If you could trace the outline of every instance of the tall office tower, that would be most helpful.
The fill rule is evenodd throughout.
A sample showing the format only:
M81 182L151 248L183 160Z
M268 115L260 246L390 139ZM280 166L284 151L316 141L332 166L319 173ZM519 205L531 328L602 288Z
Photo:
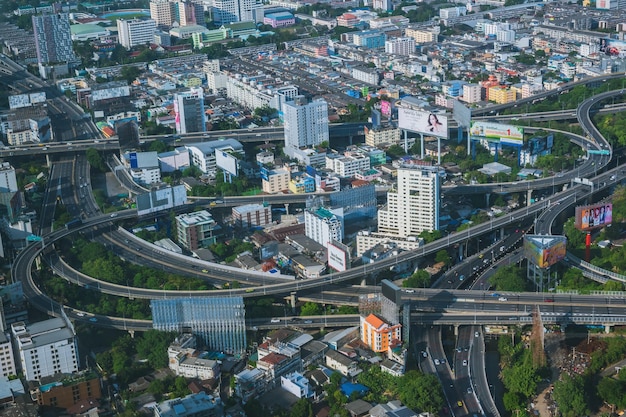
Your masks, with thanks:
M71 324L61 317L51 319L27 325L23 322L12 323L11 329L17 353L24 376L27 381L35 381L47 376L51 376L60 373L72 373L78 371L78 352L76 335Z
M204 17L204 9L202 4L191 0L178 0L173 3L173 20L177 21L180 26L199 25L204 26L205 22Z
M73 50L71 37L69 17L68 13L61 13L57 14L48 14L32 16L33 32L34 32L37 57L39 64L60 63L72 62L77 60Z
M216 25L225 24L243 21L254 21L255 10L263 6L259 0L213 0L213 5L212 9L213 19Z
M339 208L331 210L321 207L314 209L307 209L305 212L305 235L325 247L334 240L342 243L344 233L343 212L343 208Z
M293 101L285 102L283 108L285 140L285 153L291 157L294 157L295 151L304 148L309 148L317 146L323 142L329 140L328 106L326 101L322 99L316 100L306 104L305 96L297 96Z
M145 45L153 42L156 29L156 21L152 19L143 20L137 19L126 20L122 19L117 19L118 39L118 43L128 49L140 45Z
M378 232L401 237L417 236L423 231L433 231L438 229L440 189L440 167L434 167L402 164L397 171L397 184L396 189L389 191L387 205L378 211Z
M190 332L202 339L209 350L225 352L231 354L240 354L245 353L246 347L245 305L241 296L233 297L180 298L157 300L151 300L151 306L154 329L165 331Z
M181 133L202 132L206 131L206 119L204 111L204 96L202 88L192 88L186 92L176 93L174 97L175 123L177 133Z
M10 162L0 162L0 192L15 192L19 190L17 183L16 176L15 168L11 166Z
M150 0L150 14L151 18L156 22L157 26L161 28L168 29L171 27L174 21L173 3L168 0Z

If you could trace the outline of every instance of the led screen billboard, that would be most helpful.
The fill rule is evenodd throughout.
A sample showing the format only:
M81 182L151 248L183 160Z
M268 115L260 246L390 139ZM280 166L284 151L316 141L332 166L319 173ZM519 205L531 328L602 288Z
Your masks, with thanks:
M585 231L603 227L612 223L612 203L600 203L594 205L577 207L575 213L575 225L580 231Z
M526 235L524 239L524 255L530 262L540 268L547 268L561 261L566 256L566 245L567 241L564 236L548 236Z
M523 128L518 126L498 123L481 121L476 121L471 123L470 132L471 139L478 140L487 140L493 142L499 142L512 144L520 146L523 145Z
M398 108L398 121L400 129L407 130L413 132L434 136L447 138L448 132L448 121L446 115L432 113L422 110L416 110L404 108Z
M383 100L380 102L381 106L381 112L383 116L390 117L392 112L392 111L391 103L390 102L386 100Z

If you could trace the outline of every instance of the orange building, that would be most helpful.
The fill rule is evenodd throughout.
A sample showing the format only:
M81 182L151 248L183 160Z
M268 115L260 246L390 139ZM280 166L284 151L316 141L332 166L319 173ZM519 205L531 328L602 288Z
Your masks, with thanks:
M79 403L92 403L98 400L102 397L99 377L94 372L86 372L86 373L67 375L61 375L61 379L48 378L52 382L44 381L39 382L47 382L31 391L31 397L40 405L63 408L67 409Z
M370 347L371 350L375 352L385 352L391 347L396 346L401 340L401 324L391 325L389 324L374 314L370 314L369 316L360 318L361 328L361 340Z

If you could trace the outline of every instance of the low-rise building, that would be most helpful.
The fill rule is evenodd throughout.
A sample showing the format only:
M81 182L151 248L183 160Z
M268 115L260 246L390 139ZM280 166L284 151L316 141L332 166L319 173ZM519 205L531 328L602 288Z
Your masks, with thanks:
M271 224L272 220L271 206L267 204L247 204L247 205L232 207L232 217L238 227L246 228L261 227Z
M345 355L334 350L328 350L325 357L326 361L326 366L341 373L343 375L347 377L352 377L356 375L362 371L358 367L357 362Z
M289 171L285 169L277 169L268 171L265 179L262 174L262 188L264 192L269 194L273 194L289 190L289 186L291 175Z
M281 376L281 388L289 392L295 396L299 398L311 398L314 394L313 390L310 388L308 379L298 372L293 373Z
M203 392L198 393L185 396L187 397L167 400L158 404L154 407L154 417L223 417L224 408L220 398L211 396Z
M67 409L78 404L95 404L102 396L100 378L95 372L84 372L67 375L58 374L53 377L42 378L40 385L31 390L31 396L36 397L37 404L41 406L47 406Z
M366 317L361 317L361 341L367 345L373 352L385 352L395 344L401 341L401 330L402 326L398 324L393 325L386 322L374 314L371 314Z

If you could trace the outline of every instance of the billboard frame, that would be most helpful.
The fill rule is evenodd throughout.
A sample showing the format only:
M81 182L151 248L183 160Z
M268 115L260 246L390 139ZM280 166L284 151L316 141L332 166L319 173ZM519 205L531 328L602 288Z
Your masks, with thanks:
M401 107L398 110L398 125L400 129L435 137L447 139L448 137L448 120L447 115L423 110L418 110Z

